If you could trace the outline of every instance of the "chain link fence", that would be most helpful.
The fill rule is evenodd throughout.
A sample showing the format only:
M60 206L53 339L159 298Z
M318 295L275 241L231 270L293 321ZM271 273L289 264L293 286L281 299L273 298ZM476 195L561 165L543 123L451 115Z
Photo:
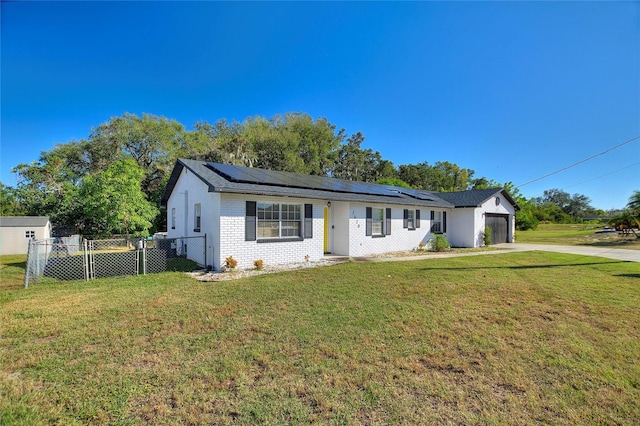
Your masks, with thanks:
M49 279L58 280L86 280L118 276L139 275L169 271L188 271L206 265L206 236L144 240L120 238L97 240L82 239L78 236L65 238L56 238L30 241L28 251L25 278L25 289L31 283Z

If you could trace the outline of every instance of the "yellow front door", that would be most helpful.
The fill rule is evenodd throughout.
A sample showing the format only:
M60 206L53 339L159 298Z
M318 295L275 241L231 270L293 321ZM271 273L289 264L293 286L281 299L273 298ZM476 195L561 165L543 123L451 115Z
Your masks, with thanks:
M329 231L329 209L325 205L324 210L324 253L328 253L329 251L328 239Z

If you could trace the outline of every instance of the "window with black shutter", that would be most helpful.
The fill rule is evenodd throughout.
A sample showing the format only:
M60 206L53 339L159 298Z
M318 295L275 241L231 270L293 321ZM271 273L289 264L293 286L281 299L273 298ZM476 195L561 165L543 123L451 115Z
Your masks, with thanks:
M256 241L256 209L257 203L254 201L246 201L245 229L245 241Z
M385 235L391 235L391 208L386 208L386 216L385 231Z
M313 204L304 204L304 238L313 238Z

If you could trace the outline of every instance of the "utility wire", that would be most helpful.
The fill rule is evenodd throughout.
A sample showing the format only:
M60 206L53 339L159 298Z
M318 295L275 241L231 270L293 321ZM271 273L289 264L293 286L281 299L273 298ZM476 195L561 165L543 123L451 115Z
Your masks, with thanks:
M574 184L562 188L563 190L569 188L576 186L595 180L608 176L635 166L640 164L640 162L638 162L616 170L600 176L596 177Z
M608 149L600 153L594 155L585 159L570 165L548 174L525 183L518 186L517 185L517 189L522 187L541 180L559 173L574 167L578 165L586 162L592 159L605 154L622 146L632 142L636 140L640 139L640 135L635 137L615 146Z

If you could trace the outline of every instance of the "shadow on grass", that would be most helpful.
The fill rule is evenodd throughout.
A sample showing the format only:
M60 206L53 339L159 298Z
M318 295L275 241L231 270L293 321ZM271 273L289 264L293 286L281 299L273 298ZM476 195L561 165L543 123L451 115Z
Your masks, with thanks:
M20 268L24 270L26 270L26 261L22 261L24 262L8 263L2 263L3 266L8 267L13 267Z
M560 267L576 267L598 265L616 264L625 263L631 263L633 262L620 260L620 261L593 262L573 263L552 264L536 265L523 265L501 266L488 266L466 267L424 267L420 269L426 271L439 270L472 270L495 269L511 269L515 270L528 269L540 269ZM639 275L637 274L626 274L629 275Z
M625 277L636 278L640 278L640 274L614 274L614 276Z

